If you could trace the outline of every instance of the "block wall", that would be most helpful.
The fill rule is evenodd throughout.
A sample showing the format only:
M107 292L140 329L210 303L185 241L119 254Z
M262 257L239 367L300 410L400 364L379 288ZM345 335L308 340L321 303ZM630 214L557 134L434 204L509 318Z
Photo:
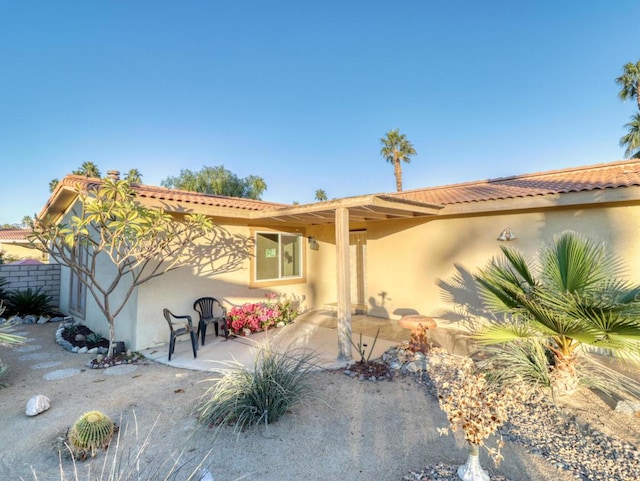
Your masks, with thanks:
M60 306L61 266L56 264L41 264L37 265L0 265L0 277L5 279L7 282L5 289L23 290L29 288L35 289L39 288L52 298L52 306L59 310Z

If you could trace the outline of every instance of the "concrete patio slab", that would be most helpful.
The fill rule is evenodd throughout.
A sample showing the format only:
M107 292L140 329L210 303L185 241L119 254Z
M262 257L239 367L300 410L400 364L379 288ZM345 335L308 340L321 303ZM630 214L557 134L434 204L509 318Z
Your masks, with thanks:
M261 343L268 341L280 353L302 348L314 351L318 356L316 360L318 369L333 369L342 368L351 362L338 361L338 338L336 329L304 322L296 322L280 328L253 334L247 337L230 336L227 341L223 337L207 336L204 346L199 346L197 359L193 358L190 341L183 335L184 341L177 342L171 361L168 361L168 345L161 346L141 351L144 356L157 362L180 368L206 371L223 368L230 362L237 362L252 370L254 366L256 349ZM378 338L374 347L371 359L379 358L387 349L399 343L395 341ZM364 348L367 356L375 338L364 334L361 341L368 346ZM353 362L361 359L356 348L352 349ZM354 332L354 342L359 342L360 334Z

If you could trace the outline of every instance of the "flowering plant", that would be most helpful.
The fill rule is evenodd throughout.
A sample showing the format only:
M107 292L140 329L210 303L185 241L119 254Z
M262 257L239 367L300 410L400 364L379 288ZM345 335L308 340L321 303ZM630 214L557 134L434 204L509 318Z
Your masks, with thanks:
M526 393L523 388L495 388L489 384L483 374L476 373L473 361L467 357L450 355L446 351L437 349L433 352L428 364L428 372L438 391L439 406L446 414L450 424L450 428L438 428L438 432L442 435L461 428L467 441L472 445L485 447L497 466L503 458L500 452L505 443L500 438L494 447L487 446L484 441L497 430L507 420L509 411L519 406L526 397Z
M245 329L249 329L252 333L287 324L292 322L301 312L301 306L302 300L295 295L290 297L285 294L280 294L270 293L266 295L267 300L262 302L254 303L246 303L238 307L231 308L229 312L229 325L232 332L238 334Z

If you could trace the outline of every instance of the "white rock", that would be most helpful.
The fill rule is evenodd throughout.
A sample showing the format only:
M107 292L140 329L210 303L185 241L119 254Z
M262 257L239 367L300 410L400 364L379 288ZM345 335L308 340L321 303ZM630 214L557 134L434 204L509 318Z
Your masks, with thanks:
M88 348L86 347L87 346L83 347L79 349L78 349L77 353L84 354L82 353L86 353L88 352Z
M37 322L38 318L34 315L28 315L23 318L23 323L30 324L34 324Z
M640 402L636 401L630 401L622 400L617 403L615 410L617 412L621 412L626 414L633 415L639 411L640 411Z
M44 324L48 322L49 322L49 318L44 316L40 316L40 317L37 322L37 324Z
M49 398L43 395L38 395L31 398L27 403L25 413L28 416L35 416L49 409L50 407L50 402Z

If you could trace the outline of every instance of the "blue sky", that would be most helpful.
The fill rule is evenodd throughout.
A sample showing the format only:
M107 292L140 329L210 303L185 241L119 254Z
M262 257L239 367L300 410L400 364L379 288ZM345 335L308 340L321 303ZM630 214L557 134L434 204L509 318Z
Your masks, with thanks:
M408 189L619 160L625 151L617 145L635 105L619 101L615 81L625 63L640 59L637 31L640 1L391 1L142 1L0 1L0 224L14 223L41 210L49 195L49 180L62 177L86 161L94 161L102 170L138 168L145 183L153 185L185 168L222 165L241 177L259 174L267 183L264 201L312 203L316 189L324 189L330 198L395 191L393 168L379 155L380 139L389 129L398 128L412 141L419 155L403 167L404 190Z

